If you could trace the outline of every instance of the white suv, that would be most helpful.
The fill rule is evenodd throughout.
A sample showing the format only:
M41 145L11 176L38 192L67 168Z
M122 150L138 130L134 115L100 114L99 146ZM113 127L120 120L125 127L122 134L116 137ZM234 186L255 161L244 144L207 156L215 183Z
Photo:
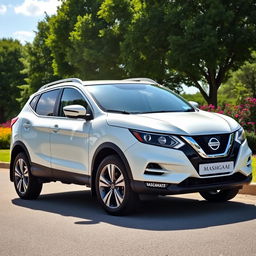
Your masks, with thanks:
M91 186L92 194L97 196L99 202L108 213L116 215L126 214L134 209L140 194L153 194L162 195L195 192L199 192L207 201L226 201L232 199L238 192L242 185L250 182L252 177L251 157L252 153L248 146L243 129L236 121L229 117L223 115L201 111L174 93L150 79L142 78L108 81L84 81L74 78L70 78L54 82L46 85L33 94L18 116L12 120L12 133L10 178L14 183L18 195L23 199L34 199L38 197L45 182L58 181Z

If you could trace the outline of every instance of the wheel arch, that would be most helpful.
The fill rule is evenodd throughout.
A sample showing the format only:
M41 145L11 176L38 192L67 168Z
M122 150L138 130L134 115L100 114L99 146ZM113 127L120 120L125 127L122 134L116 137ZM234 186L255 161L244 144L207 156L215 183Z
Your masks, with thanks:
M12 170L13 172L13 167L14 161L16 156L21 152L25 153L28 159L30 164L31 164L30 156L28 151L24 143L20 141L16 141L13 145L11 152L10 170L10 181L14 182L13 181L13 175Z
M100 164L104 158L110 155L117 155L121 160L125 166L126 170L127 170L127 174L130 180L133 180L133 178L129 163L124 154L122 150L116 145L112 143L108 142L101 144L96 150L93 156L91 164L91 185L92 195L95 195L95 185L94 187L95 182L96 172Z

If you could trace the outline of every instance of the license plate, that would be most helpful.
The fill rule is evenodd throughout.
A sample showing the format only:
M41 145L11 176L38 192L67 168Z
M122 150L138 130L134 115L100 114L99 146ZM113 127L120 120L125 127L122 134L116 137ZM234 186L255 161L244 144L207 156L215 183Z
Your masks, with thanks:
M225 173L230 173L233 171L234 167L234 162L230 161L228 162L222 162L206 164L200 164L199 167L199 175L209 175Z

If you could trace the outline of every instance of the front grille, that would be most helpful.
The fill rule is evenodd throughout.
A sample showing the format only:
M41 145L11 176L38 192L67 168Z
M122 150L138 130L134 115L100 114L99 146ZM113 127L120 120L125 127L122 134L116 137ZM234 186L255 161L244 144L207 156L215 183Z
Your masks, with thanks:
M178 186L183 187L190 187L202 185L219 185L227 183L237 182L241 182L248 178L244 175L240 173L235 173L235 174L228 176L217 177L211 178L194 178L192 177L188 178L179 184Z
M230 135L231 134L218 134L216 135L206 135L194 136L192 137L198 144L203 150L207 155L217 154L221 154L224 153L227 147ZM219 148L216 150L210 149L212 148L208 145L209 141L213 138L214 138L218 140L220 144Z
M188 144L185 144L181 149L190 161L198 173L199 171L199 165L202 164L214 163L221 162L233 161L235 166L238 153L239 152L240 144L234 141L227 156L219 158L213 158L209 159L205 158L202 158L194 148ZM222 175L224 174L219 174Z

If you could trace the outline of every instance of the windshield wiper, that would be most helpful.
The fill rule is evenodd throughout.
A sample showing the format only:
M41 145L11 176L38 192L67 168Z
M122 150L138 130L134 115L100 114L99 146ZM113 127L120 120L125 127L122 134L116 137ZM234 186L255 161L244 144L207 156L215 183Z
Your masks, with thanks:
M183 112L194 112L194 109L189 109L185 110L168 110L152 111L138 112L134 112L134 114L143 114L158 113L168 113Z
M136 112L137 115L138 113L141 114L155 113L163 113L174 112L178 112L176 111L165 110L161 111L150 111L140 112Z
M106 110L106 112L115 113L129 114L130 114L132 113L127 111L121 110Z

